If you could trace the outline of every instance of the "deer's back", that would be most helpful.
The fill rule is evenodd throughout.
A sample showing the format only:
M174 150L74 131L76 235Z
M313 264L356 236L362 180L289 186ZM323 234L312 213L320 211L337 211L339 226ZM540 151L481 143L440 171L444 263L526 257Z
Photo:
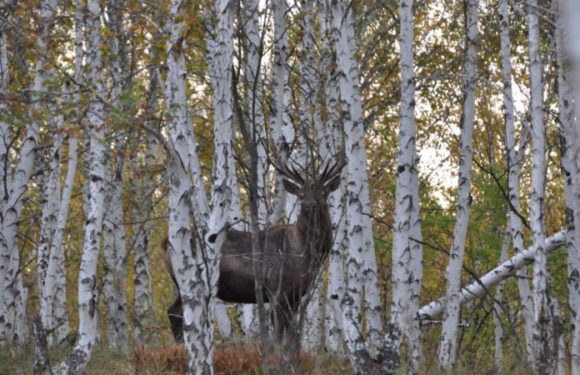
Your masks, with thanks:
M293 225L282 225L258 232L258 251L262 252L263 265L262 269L264 274L266 290L264 295L266 303L270 295L280 294L284 298L297 299L303 294L309 282L308 260L303 251L297 243L298 239ZM251 232L228 231L221 250L220 274L218 284L218 297L226 302L249 303L256 303L252 257Z

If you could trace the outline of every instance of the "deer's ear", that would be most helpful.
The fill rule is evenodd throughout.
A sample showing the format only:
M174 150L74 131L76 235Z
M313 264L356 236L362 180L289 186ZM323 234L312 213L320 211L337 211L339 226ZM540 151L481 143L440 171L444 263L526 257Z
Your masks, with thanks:
M301 190L300 187L290 180L289 180L285 178L283 179L283 183L285 190L291 194L298 196L299 195Z
M334 191L337 190L340 185L340 174L338 174L330 180L324 185L325 187L326 192L329 193Z

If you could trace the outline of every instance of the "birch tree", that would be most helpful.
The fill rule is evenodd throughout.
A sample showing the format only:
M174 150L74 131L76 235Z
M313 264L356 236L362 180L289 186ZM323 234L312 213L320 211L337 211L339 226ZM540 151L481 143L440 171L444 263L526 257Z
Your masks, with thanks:
M213 365L213 334L206 331L211 318L206 303L208 296L206 285L208 275L203 275L200 261L203 257L202 251L193 252L192 246L198 246L204 242L203 230L206 226L208 214L207 200L201 179L201 172L197 155L194 136L187 104L184 44L183 34L185 27L184 21L185 2L176 0L171 3L169 20L165 27L168 35L167 50L167 72L164 93L170 118L168 125L169 143L168 147L169 209L168 251L179 287L183 311L183 332L188 361L187 370L188 374L200 373L212 373ZM192 234L190 218L193 210L197 231Z
M580 24L578 20L580 17L580 8L577 1L573 0L563 1L562 9L564 13L563 22L568 32L566 36L567 44L568 48L565 50L565 54L568 59L570 70L570 80L572 84L572 90L570 100L574 99L573 110L577 117L572 124L576 134L574 138L576 147L572 159L576 162L571 166L574 170L574 215L575 231L574 236L576 240L575 248L580 250L580 245L578 242L580 238L580 206L579 202L580 194L580 170L578 141L580 132L580 122L577 116L580 111L580 76L580 41L572 36L577 35L580 30ZM576 315L571 317L573 327L571 357L571 367L572 373L580 373L580 315L576 310ZM574 281L570 279L569 284Z
M49 344L56 343L60 343L69 333L69 322L66 304L67 299L66 292L66 267L63 241L74 184L75 175L77 170L78 146L78 140L75 134L69 136L67 171L61 197L55 229L50 244L50 250L45 281L41 293L42 298L40 312L44 328L53 330L49 338ZM44 309L42 303L47 303Z
M499 4L500 28L501 55L502 67L504 113L506 133L505 147L506 151L506 160L508 172L508 193L511 209L508 215L509 229L511 233L514 253L520 253L524 248L524 241L522 231L522 223L521 219L519 185L522 160L517 156L516 149L513 96L512 91L512 70L510 49L511 45L509 33L509 14L507 1L501 0ZM524 322L525 338L528 360L533 363L534 354L532 348L533 336L533 302L526 268L521 268L517 273L518 286L522 309L521 313ZM520 149L520 154L523 158L524 151Z
M463 93L464 97L463 110L460 126L461 131L460 140L460 154L455 225L453 235L453 242L451 247L449 261L445 274L447 283L446 300L446 306L439 349L439 367L446 371L450 371L456 362L456 343L460 309L459 298L461 286L461 274L465 250L465 244L469 220L471 203L471 181L473 152L472 145L472 139L475 111L477 52L476 46L478 38L478 0L469 0L466 4L466 12L465 69L463 83Z
M498 374L503 374L503 342L504 336L503 324L501 318L502 303L505 281L501 281L497 286L494 296L495 301L494 304L494 325L495 323L494 336L495 340L494 357L496 368ZM505 233L500 254L500 263L504 263L507 258L510 241L510 236L509 231Z
M286 0L273 0L272 5L274 34L273 47L274 53L271 82L272 98L272 102L270 116L270 126L273 142L281 161L286 162L289 148L294 141L294 128L289 112L292 95L289 85L290 74L289 59L289 40L286 14L289 10ZM278 177L276 181L275 197L272 206L272 211L270 218L270 223L278 223L284 216L286 204L287 193L282 185L281 178Z
M10 345L13 340L12 336L18 314L15 310L17 298L21 298L22 286L21 273L18 272L20 261L16 245L16 239L23 201L32 172L38 149L40 124L38 117L30 116L21 145L18 162L14 170L10 168L2 168L3 186L2 199L0 203L0 271L0 295L3 302L0 306L0 347ZM34 68L35 73L32 88L32 95L35 99L33 109L35 113L42 113L46 110L44 96L47 86L47 71L44 66L50 63L48 51L48 44L51 39L51 30L54 20L56 8L56 1L41 1L39 5L40 13L39 32L35 42L39 57ZM3 16L1 20L0 31L2 33L0 45L0 59L2 78L2 88L3 94L8 95L10 76L6 35L8 20ZM2 121L0 129L4 144L0 150L0 160L8 167L11 163L10 150L8 146L12 144L10 125Z
M400 16L400 36L401 96L400 123L398 143L398 158L395 209L395 222L393 228L392 274L393 296L391 308L390 328L393 332L388 333L394 345L395 358L386 360L397 365L402 334L406 337L410 353L408 373L413 374L418 373L418 368L421 357L421 335L418 317L419 301L422 279L421 223L419 213L420 206L418 190L415 114L415 94L413 12L413 1L401 0L399 4Z
M351 362L356 369L361 368L361 362L367 363L366 358L359 356L366 351L360 325L361 319L361 298L364 287L366 300L365 309L369 339L369 349L373 356L381 345L380 333L383 327L380 317L380 305L376 272L376 263L370 216L370 203L368 179L366 169L366 156L364 140L364 126L359 84L359 76L356 58L356 43L354 31L354 16L350 7L343 1L333 2L332 12L333 22L333 31L336 36L337 71L340 90L340 103L345 136L345 151L348 156L347 171L346 211L348 218L347 231L349 239L348 257L346 261L347 283L343 300L343 328Z
M143 332L151 321L149 317L151 307L149 286L150 282L149 271L149 241L153 226L150 220L153 212L153 197L155 190L154 178L148 173L154 169L160 144L154 135L148 134L145 138L145 148L144 161L136 158L132 159L133 180L139 181L139 186L135 186L138 204L133 210L134 219L140 218L143 222L138 222L133 225L134 241L134 277L133 281L134 291L134 329L133 336L137 339L142 337ZM156 113L158 96L157 91L159 84L155 70L151 69L148 92L147 107L150 113ZM149 121L149 125L153 127L153 121ZM139 177L135 176L139 171Z
M98 340L97 283L97 276L96 272L101 237L105 188L104 184L106 167L106 148L103 142L105 137L104 124L104 106L97 96L104 92L103 81L103 69L101 51L100 19L102 14L100 3L94 0L88 0L87 5L88 14L87 27L87 67L87 82L90 88L91 97L87 116L90 140L88 153L89 177L89 198L82 257L79 272L78 301L79 319L79 326L77 339L72 353L63 361L58 369L58 373L69 374L78 373L84 369Z
M473 282L466 287L461 289L458 302L461 305L472 301L477 298L481 298L487 294L489 289L494 287L507 278L515 275L516 271L523 267L531 264L534 260L535 253L539 247L534 244L504 262L491 270L477 280ZM419 311L419 316L422 321L427 321L437 317L443 313L445 309L446 296L423 306ZM566 243L566 231L562 230L545 239L543 247L548 253L562 246Z
M259 26L259 2L256 0L251 0L244 3L242 8L247 55L244 66L245 70L244 78L248 101L248 123L252 125L257 137L256 148L258 158L257 169L257 182L258 224L262 228L266 225L267 219L266 194L266 179L267 167L266 144L266 133L265 120L262 103L264 94L262 80L263 52L263 36Z
M106 306L108 330L108 345L113 348L126 349L128 344L128 328L126 294L125 292L127 276L127 254L125 240L125 227L123 219L123 201L122 197L125 166L124 156L118 154L116 160L111 160L108 166L105 193L105 204L103 228L103 252L105 263L105 268L103 274L103 297Z
M530 198L530 224L534 243L538 248L535 254L534 261L533 287L534 299L534 351L535 355L534 372L538 374L547 374L550 366L549 349L549 329L551 318L548 291L549 272L548 273L546 252L543 245L546 236L545 231L545 215L544 211L545 199L545 149L543 109L543 93L542 62L539 47L540 40L538 18L536 12L537 2L533 0L529 2L526 17L528 28L528 49L530 65L530 106L532 134L532 178Z
M566 205L565 216L567 228L567 259L569 310L569 317L572 324L571 335L571 345L572 373L580 371L580 367L575 367L575 358L580 358L580 347L573 344L578 342L575 336L579 333L575 326L575 320L580 312L580 259L578 238L575 230L577 203L575 199L575 184L577 177L576 160L575 155L578 155L578 138L574 121L573 91L571 85L569 68L566 59L564 47L568 40L565 25L566 21L563 12L561 1L557 1L552 4L556 15L555 23L556 27L554 36L556 45L558 97L560 134L560 153L562 174L564 178L565 204ZM563 354L560 348L559 355Z
M329 254L328 279L325 310L325 345L327 349L340 355L345 355L342 325L342 315L341 302L343 298L345 285L345 271L344 264L348 246L348 238L346 232L346 218L344 194L346 183L346 174L343 169L340 188L329 195L328 202L332 222L335 229L333 245ZM335 39L332 29L332 10L330 1L317 1L318 13L318 19L322 41L321 71L326 73L321 80L321 94L325 100L324 104L327 112L324 127L324 131L319 137L321 153L326 153L327 156L336 155L343 138L343 130L338 109L339 95L339 89L334 67L336 61L334 51Z

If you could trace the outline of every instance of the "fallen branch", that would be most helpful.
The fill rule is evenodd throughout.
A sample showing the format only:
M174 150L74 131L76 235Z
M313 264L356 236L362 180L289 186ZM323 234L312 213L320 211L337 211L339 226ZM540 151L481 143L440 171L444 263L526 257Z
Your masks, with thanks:
M533 262L536 246L530 246L530 247L515 255L486 274L481 278L461 290L459 303L463 304L485 295L487 291L496 285L501 281L515 274L517 270ZM419 317L422 322L432 320L441 314L444 309L444 297L421 308L418 313ZM565 244L567 231L563 230L547 238L544 243L545 252L550 252Z

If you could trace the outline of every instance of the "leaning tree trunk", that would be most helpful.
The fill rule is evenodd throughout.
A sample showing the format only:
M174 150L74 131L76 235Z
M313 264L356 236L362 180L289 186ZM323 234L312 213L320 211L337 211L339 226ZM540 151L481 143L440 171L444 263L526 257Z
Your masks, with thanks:
M522 221L520 217L520 195L519 191L520 175L522 160L516 153L513 94L512 95L511 55L510 51L511 45L509 34L509 14L507 0L499 0L501 50L502 68L504 115L506 132L506 160L508 172L508 193L511 209L509 213L509 228L512 237L514 253L517 254L524 249L524 241L522 231ZM517 279L522 309L521 313L524 322L525 338L528 359L532 364L534 360L533 345L533 302L526 268L521 268L518 272ZM524 151L520 149L520 154L523 158Z
M535 244L513 256L509 259L496 267L466 287L461 289L460 296L458 301L460 305L464 304L487 295L489 290L491 289L503 280L516 274L517 270L530 264L534 261L535 252L538 248ZM445 297L423 306L419 311L419 315L422 321L428 321L437 317L443 313L445 308ZM563 230L545 239L543 246L546 252L550 252L562 246L566 243L566 231Z
M104 184L106 167L106 148L103 142L104 136L104 105L96 96L104 91L102 68L100 25L101 10L100 3L94 0L88 0L87 5L88 12L87 31L88 42L87 55L87 64L90 68L87 73L87 79L91 89L91 98L87 115L90 141L88 153L89 169L89 198L82 257L79 272L78 300L79 320L79 326L77 340L72 353L62 362L58 372L65 374L75 374L81 372L87 364L98 339L97 282L97 276L96 271L100 246L100 240L102 227L104 196L105 188Z
M472 138L475 110L477 52L476 45L478 37L478 0L469 0L466 4L467 10L465 52L465 77L463 81L463 91L464 99L461 123L460 155L456 214L453 241L446 273L447 288L446 295L446 307L443 322L439 351L439 367L445 371L450 371L455 364L456 358L456 346L460 307L459 301L461 286L461 274L464 256L467 231L469 221L471 200L470 192L471 188L472 156Z
M540 39L536 0L531 0L528 5L528 12L526 17L528 26L528 46L530 66L530 106L533 149L532 147L532 177L530 199L530 224L534 243L537 247L534 260L533 290L534 294L534 351L535 355L534 372L539 375L549 374L551 360L550 355L551 349L549 333L552 318L551 317L548 290L549 273L548 272L546 252L543 245L546 236L545 231L545 216L544 212L545 192L545 149L543 109L543 91L542 64L539 45Z
M398 142L398 161L395 206L395 222L393 226L392 276L393 296L391 308L390 326L391 330L388 334L394 347L386 349L390 358L386 358L392 372L399 367L401 335L405 335L409 349L408 374L417 374L421 356L421 335L418 317L419 301L422 278L422 269L421 224L419 213L420 205L418 191L415 110L415 82L413 48L414 42L412 1L400 0L400 39L401 91L400 126Z

